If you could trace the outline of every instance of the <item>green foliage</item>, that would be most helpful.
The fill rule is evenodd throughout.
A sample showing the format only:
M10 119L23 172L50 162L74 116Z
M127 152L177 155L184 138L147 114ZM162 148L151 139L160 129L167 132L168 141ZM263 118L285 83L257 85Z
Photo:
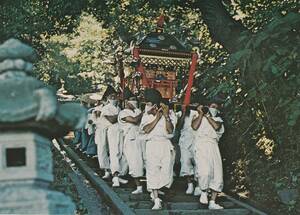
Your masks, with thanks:
M238 19L242 20L243 24L253 31L256 32L271 21L276 17L280 15L285 15L291 12L299 12L299 1L295 0L238 0L232 0L228 6L233 16Z
M76 20L86 6L87 1L77 0L68 1L60 0L29 0L16 0L12 1L8 0L2 0L0 3L0 19L2 26L0 30L0 41L3 41L11 37L13 37L21 39L31 43L38 47L39 47L40 36L45 34L49 35L70 32L77 24Z
M59 88L62 80L65 82L65 89L72 94L78 94L90 92L96 90L104 84L112 84L115 76L113 68L109 65L104 63L104 61L110 53L112 51L109 43L107 42L110 32L102 27L102 23L97 21L93 16L84 13L80 18L78 27L75 29L73 33L68 34L54 35L48 38L44 37L41 41L46 51L43 56L42 60L37 63L35 72L38 78L49 84Z
M0 12L0 18L2 26L0 33L0 37L2 41L11 37L21 38L29 40L29 38L37 38L42 32L46 32L49 28L50 23L46 23L47 17L47 13L43 5L40 1L27 1L17 0L15 1L1 1Z
M210 71L211 75L200 76L202 85L199 91L207 91L207 96L212 97L218 94L224 94L227 98L225 109L227 125L227 135L223 140L226 145L223 149L226 162L234 164L233 169L227 169L227 176L233 171L232 179L237 182L238 187L246 186L254 195L253 197L265 202L272 201L277 201L277 190L283 187L294 188L299 187L299 181L296 173L299 169L300 164L299 147L300 135L300 94L299 90L300 76L299 71L300 67L299 48L297 44L300 44L300 14L290 13L283 17L276 17L260 31L247 40L245 49L239 51L230 55L223 65ZM295 201L289 208L293 214L298 206L299 209L299 201Z

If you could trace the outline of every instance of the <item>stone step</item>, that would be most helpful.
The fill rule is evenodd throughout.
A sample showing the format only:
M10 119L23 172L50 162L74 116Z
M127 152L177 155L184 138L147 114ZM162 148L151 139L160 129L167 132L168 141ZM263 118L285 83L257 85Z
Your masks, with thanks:
M168 202L164 204L165 208L167 208L171 210L192 210L203 209L207 209L207 205L203 205L197 202L180 202L176 203ZM126 203L132 208L139 209L151 209L152 205L153 207L153 202L149 200L150 201L130 201ZM225 209L229 209L238 208L238 206L231 202L227 201L228 202L220 202L220 206L221 204Z
M140 201L151 200L149 193L144 193L135 195L130 192L117 192L119 191L115 192L120 196L120 198L124 200L125 201ZM167 196L160 196L160 197L163 201L174 202L199 202L199 198L198 197L190 196L179 195L170 197L171 196L165 195Z
M136 209L151 209L153 206L153 202L151 201L134 201L130 202L128 202L126 203L130 206L129 207Z
M123 194L131 194L132 191L134 191L134 188L124 187L119 187L117 188L113 187L113 189L116 193Z
M175 196L171 196L165 195L167 196L161 196L162 199L175 207L174 209L176 209L180 208L181 203L186 204L188 208L191 205L192 208L202 208L200 204L199 203L199 197L197 197L189 195L181 195L179 194ZM130 188L114 188L114 190L120 197L123 201L127 202L134 201L132 202L139 201L151 201L149 193L137 194L136 196L130 193L134 190ZM227 200L226 198L220 197L218 200L219 203L226 208L233 208L237 206L232 202ZM177 208L176 205L179 205Z
M135 211L137 215L171 215L169 214L176 215L250 215L250 211L245 209L241 209L239 208L238 209L234 209L214 210L203 209L193 210L164 210L166 209L161 210L141 209L136 209Z
M123 193L119 194L121 193L118 193L119 197L124 201L126 202L133 201L140 201L151 200L150 195L148 194L138 194L136 195Z
M82 158L75 158L77 165L82 167L87 173L86 174L94 185L101 184L101 189L99 186L100 191L105 191L107 198L112 204L117 212L126 211L122 214L133 214L133 213L145 215L150 214L165 214L188 215L200 214L209 215L250 215L254 210L245 206L238 202L231 200L228 196L221 194L216 201L226 209L222 210L208 210L206 205L199 204L199 198L192 195L186 195L185 192L187 184L184 178L180 177L175 177L171 189L162 189L167 194L159 197L163 200L163 209L156 211L151 210L153 203L150 198L150 196L145 187L146 184L143 180L142 184L144 188L144 193L136 195L130 194L135 188L134 182L130 176L122 176L122 178L129 179L129 183L118 188L112 188L111 178L104 181L100 178L104 173L98 169L96 160L88 159L81 155ZM88 163L89 165L96 172L92 173L90 171L86 171L88 168L83 166L82 162ZM252 213L256 215L260 213Z
M201 205L200 203L196 202L179 202L175 203L169 202L167 203L166 204L168 209L171 210L194 210L203 209L207 209L207 206Z
M161 199L166 200L170 202L199 202L199 197L194 196L190 195L187 195L179 193L177 195L173 196L168 195L164 196L161 197L163 198Z
M169 208L171 210L192 210L203 209L207 209L207 205L203 205L198 202L175 202L177 203L172 202L168 202L167 204L167 208ZM233 208L237 208L237 206L233 203L228 201L224 202L219 202L219 201L217 202L225 208L228 209Z
M199 204L200 203L193 203L185 202L183 203L163 203L163 208L167 210L194 210L203 209L207 209L207 207ZM135 202L127 202L127 203L131 208L138 209L151 209L153 206L153 202L151 201L137 201Z

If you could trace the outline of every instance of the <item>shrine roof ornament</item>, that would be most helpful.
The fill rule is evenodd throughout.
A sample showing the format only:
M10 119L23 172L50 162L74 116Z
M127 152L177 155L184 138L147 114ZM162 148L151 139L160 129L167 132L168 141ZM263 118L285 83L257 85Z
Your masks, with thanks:
M186 54L190 53L190 50L189 50L174 36L170 34L162 32L150 32L140 43L136 44L138 45L140 49L150 52L156 53L165 52L175 52L172 54L181 53L186 53Z
M163 31L164 16L162 15L159 19L157 25L156 31L150 33L146 35L143 39L138 42L137 42L136 46L139 50L141 57L146 56L157 57L162 59L162 57L167 58L171 58L175 60L182 60L179 58L189 58L190 60L191 54L191 50L188 48L173 35L172 35Z

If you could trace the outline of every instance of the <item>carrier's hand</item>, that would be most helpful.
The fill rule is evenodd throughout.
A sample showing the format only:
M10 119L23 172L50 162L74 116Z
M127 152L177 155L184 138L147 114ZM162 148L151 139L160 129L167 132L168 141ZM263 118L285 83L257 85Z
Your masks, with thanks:
M167 105L163 104L161 104L162 111L164 116L168 116L169 114L169 107Z
M203 105L199 105L197 108L197 110L199 114L199 115L203 115L204 114L202 109L203 107Z
M207 112L204 116L207 118L212 116L211 115L209 111L208 114Z
M162 107L158 109L156 115L157 118L161 118L163 114L163 112Z

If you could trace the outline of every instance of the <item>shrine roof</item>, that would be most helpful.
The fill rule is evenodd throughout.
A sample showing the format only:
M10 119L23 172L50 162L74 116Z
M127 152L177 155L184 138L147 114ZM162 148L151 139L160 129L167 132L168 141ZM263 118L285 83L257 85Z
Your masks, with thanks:
M190 58L191 54L191 50L189 49L183 44L174 36L170 34L162 32L152 32L145 36L139 43L138 41L137 46L140 50L140 54L143 55L159 56L174 57L186 58Z

